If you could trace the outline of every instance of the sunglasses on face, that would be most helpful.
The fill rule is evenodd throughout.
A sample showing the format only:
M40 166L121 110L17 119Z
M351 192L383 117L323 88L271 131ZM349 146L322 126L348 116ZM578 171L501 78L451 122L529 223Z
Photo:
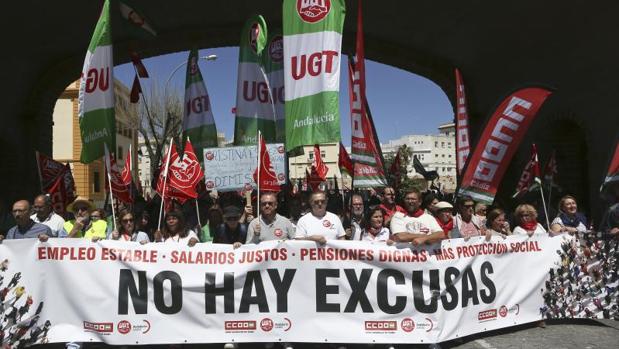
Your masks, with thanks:
M261 202L260 205L263 206L269 206L267 205L274 206L275 204L275 202Z
M317 205L321 205L325 203L327 201L323 200L316 200L311 204Z

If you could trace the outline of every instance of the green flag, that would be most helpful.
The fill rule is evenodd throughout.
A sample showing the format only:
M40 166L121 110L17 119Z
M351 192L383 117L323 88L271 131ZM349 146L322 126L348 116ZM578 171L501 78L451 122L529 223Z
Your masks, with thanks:
M283 143L285 140L285 121L284 98L284 81L283 58L283 38L280 31L270 31L269 36L268 43L262 56L264 69L269 83L275 114L276 130L276 143Z
M266 142L271 143L275 141L275 122L273 105L271 101L269 85L262 63L262 56L267 40L267 30L266 23L263 17L259 15L255 15L245 22L242 32L240 45L237 88L235 130L234 141L235 145L257 144L257 130L260 129Z
M193 48L190 52L187 65L184 105L183 129L185 137L189 137L199 159L202 163L202 152L203 148L212 147L217 147L217 131L211 107L209 96L199 68L198 62L199 58L197 49Z
M104 156L104 144L107 144L109 148L114 149L116 144L115 115L113 65L113 49L110 16L109 0L106 0L87 51L83 67L80 83L78 112L82 145L80 162L89 163Z
M339 90L341 45L342 33L345 14L344 0L283 0L284 57L286 137L286 149L292 149L298 146L325 143L338 143L340 139Z

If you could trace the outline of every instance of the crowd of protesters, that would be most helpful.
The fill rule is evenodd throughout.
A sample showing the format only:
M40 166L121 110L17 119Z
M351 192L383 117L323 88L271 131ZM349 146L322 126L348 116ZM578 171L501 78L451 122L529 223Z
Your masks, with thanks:
M259 199L244 197L235 192L225 193L210 192L196 209L194 201L188 201L183 205L174 202L158 224L160 200L127 206L120 205L112 216L111 211L95 207L91 201L80 197L66 207L66 218L54 213L50 196L40 194L30 203L27 199L14 202L10 214L0 212L0 239L37 238L42 241L52 238L83 238L95 241L102 239L133 241L141 244L157 242L184 244L192 246L198 243L221 243L239 246L269 240L304 239L323 244L328 240L382 241L388 244L406 242L418 245L434 243L443 239L482 236L489 240L494 236L547 234L551 236L590 231L592 227L583 213L578 210L577 198L567 194L559 200L555 216L547 220L537 218L544 211L539 207L525 203L519 205L510 213L499 207L487 206L469 197L454 198L434 191L421 192L415 189L399 191L389 187L381 189L351 192L330 191L302 192L291 195L285 192L261 194ZM598 230L619 238L619 184L615 183L607 191L610 201ZM114 225L113 216L117 219Z

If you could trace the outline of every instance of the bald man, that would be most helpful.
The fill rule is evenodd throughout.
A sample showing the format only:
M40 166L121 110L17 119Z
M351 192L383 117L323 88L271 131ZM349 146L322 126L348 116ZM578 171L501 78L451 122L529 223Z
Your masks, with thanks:
M29 202L26 200L20 200L15 202L12 209L12 213L17 225L9 230L7 233L6 239L16 239L37 238L42 241L47 241L51 233L51 229L48 227L42 224L34 222L30 217L31 210Z

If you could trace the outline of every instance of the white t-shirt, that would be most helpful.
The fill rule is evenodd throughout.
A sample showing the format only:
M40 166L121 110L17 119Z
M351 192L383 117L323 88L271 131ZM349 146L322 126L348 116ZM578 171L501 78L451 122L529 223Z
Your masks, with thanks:
M326 212L325 216L321 218L316 217L310 212L299 219L296 228L296 238L302 238L314 235L322 235L328 240L334 240L345 235L346 234L341 221L338 216L330 212Z
M523 228L519 226L516 226L513 231L512 234L515 235L528 235L528 232ZM544 234L548 233L546 231L541 224L538 223L536 228L533 234Z
M425 213L418 217L412 217L399 212L397 212L391 220L390 227L391 233L395 234L404 232L408 233L429 235L436 232L441 232L443 231L433 216Z
M199 239L196 234L193 230L189 230L187 236L183 238L181 238L177 235L173 236L174 237L169 237L163 242L168 243L177 243L187 245L192 238L194 238L198 241L200 240Z
M45 220L41 221L38 218L36 214L31 215L31 219L36 223L40 223L47 226L51 229L52 233L52 237L66 237L64 236L58 236L63 232L63 228L65 221L62 217L54 212L51 213Z
M382 227L382 228L375 236L364 230L361 233L361 241L385 241L389 240L390 236L390 232L388 228L384 227Z

